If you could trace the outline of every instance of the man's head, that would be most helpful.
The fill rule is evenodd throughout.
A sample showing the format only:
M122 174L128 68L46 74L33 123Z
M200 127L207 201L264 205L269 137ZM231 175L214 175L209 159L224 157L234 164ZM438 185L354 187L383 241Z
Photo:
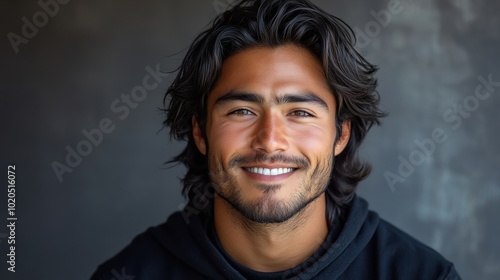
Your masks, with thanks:
M209 29L198 36L188 51L177 76L166 95L168 102L166 125L171 127L171 135L177 139L187 141L187 148L173 160L184 163L188 170L184 181L184 192L191 201L211 182L218 194L246 217L257 222L281 222L287 220L326 190L330 218L337 214L341 207L352 199L357 183L368 175L370 167L358 160L356 153L368 130L383 114L378 108L378 95L375 91L376 80L373 76L377 68L361 57L354 49L354 37L350 28L339 19L322 11L308 1L273 0L253 1L246 0L240 2L217 18Z
M317 58L306 49L293 44L289 44L276 47L251 47L232 55L224 61L221 74L216 84L209 94L206 102L207 112L204 134L197 120L193 117L194 140L200 152L208 158L211 180L217 193L247 218L254 221L266 223L283 222L287 220L324 192L330 178L334 155L338 155L343 149L349 138L349 125L347 120L342 131L344 135L336 140L335 123L335 99L331 93L320 63Z

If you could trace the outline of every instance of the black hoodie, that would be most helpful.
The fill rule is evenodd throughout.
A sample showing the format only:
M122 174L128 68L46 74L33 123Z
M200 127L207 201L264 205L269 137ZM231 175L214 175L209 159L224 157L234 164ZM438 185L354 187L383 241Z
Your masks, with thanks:
M257 272L243 266L232 259L223 249L216 236L211 215L207 213L190 216L188 224L180 212L173 213L164 224L149 229L135 238L128 246L117 255L100 266L94 274L91 280L104 279L108 280L213 279L422 279L460 279L452 264L441 256L437 252L416 240L379 217L376 213L369 211L367 202L356 196L350 206L343 224L337 223L332 229L324 243L316 253L300 265L285 271L269 273Z

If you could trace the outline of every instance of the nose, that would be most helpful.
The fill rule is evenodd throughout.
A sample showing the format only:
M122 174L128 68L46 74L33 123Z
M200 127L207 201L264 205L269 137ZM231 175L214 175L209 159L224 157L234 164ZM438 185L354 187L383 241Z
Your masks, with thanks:
M264 152L268 154L285 151L288 149L289 145L287 138L286 129L286 125L283 120L279 114L270 112L263 115L262 119L259 121L256 134L252 142L252 148L256 151L260 152Z

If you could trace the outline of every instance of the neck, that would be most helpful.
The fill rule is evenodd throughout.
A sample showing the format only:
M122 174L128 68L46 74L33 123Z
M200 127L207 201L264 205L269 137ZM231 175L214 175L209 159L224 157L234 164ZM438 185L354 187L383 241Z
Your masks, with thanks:
M328 227L326 217L326 200L324 193L308 205L301 211L284 223L269 224L257 223L247 219L222 198L215 196L214 201L214 216L216 233L225 251L236 261L253 270L264 272L272 272L285 270L300 264L313 254L322 244L328 233Z

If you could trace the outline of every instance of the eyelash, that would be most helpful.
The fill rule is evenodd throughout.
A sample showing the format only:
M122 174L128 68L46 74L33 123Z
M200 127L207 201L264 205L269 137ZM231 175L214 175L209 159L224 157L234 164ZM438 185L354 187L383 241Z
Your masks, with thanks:
M290 113L290 114L296 117L305 117L303 118L311 117L315 117L312 114L306 111L302 110L297 110Z
M306 111L302 110L295 110L297 111L292 111L289 115L302 118L314 117L314 115ZM255 114L251 111L247 109L238 109L229 113L229 115L252 115Z
M229 115L251 115L254 113L247 109L238 109L236 110L235 110L229 113Z

